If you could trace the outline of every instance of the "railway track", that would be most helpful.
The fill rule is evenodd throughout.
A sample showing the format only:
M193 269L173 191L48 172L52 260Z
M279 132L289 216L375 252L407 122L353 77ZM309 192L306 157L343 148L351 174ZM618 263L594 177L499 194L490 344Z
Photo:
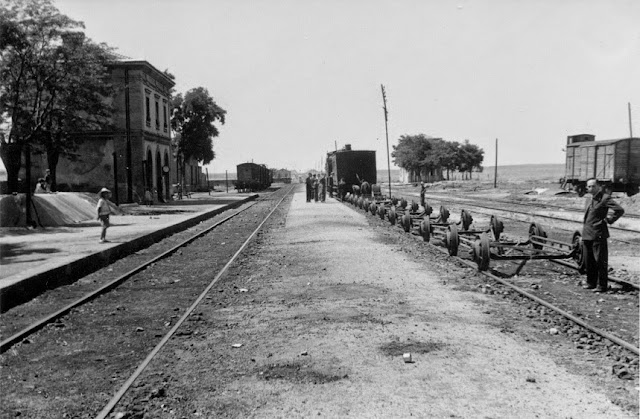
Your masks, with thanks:
M486 276L517 293L551 310L564 318L621 347L637 356L640 352L637 345L595 325L592 322L586 321L553 303L545 299L535 295L515 285L509 281L496 275L489 271L480 271L481 274ZM457 262L473 268L477 268L476 263L459 256L453 256ZM361 201L355 200L351 203L369 212L371 207ZM423 229L425 224L421 224L417 232L412 230L408 232L414 233L416 237L424 237ZM452 256L449 251L437 246L433 246L450 258ZM637 308L637 291L632 298ZM396 217L394 212L394 218ZM375 211L370 212L375 213Z
M506 218L509 213L522 215L526 217L541 218L565 222L575 223L577 228L582 227L582 219L583 213L573 210L565 210L575 213L577 219L573 219L569 218L543 214L533 213L530 211L519 211L511 209L507 210L493 205L489 205L481 204L473 200L461 198L442 197L435 195L425 195L425 199L434 199L440 202L468 206L490 210L503 212ZM623 232L640 234L639 230L617 226L616 224L609 226L610 229ZM529 206L526 204L505 201L504 204L520 206ZM613 237L611 239L627 244L632 244L631 242ZM420 194L410 193L411 196L418 196ZM517 219L512 214L509 218ZM489 202L500 202L493 200ZM626 213L624 217L628 217Z
M485 212L478 212L486 216L491 216L496 215L503 219L510 219L527 224L535 222L538 217L541 218L565 222L568 221L576 223L575 229L565 229L557 227L566 231L568 235L581 228L582 223L574 220L567 220L563 218L541 215L523 211L522 212L510 211L480 204L472 200L463 198L444 198L433 195L425 195L426 201L437 198L438 202L456 205L457 208L463 203L473 208L480 208L493 210L492 214ZM640 289L640 282L637 280L633 281L625 279L613 274L609 275L610 281L619 284L624 287L637 290ZM561 260L552 260L553 263L559 264L574 270L578 270L578 266ZM609 240L629 245L638 245L638 242L633 242L614 237ZM401 197L408 200L420 196L416 193L409 193ZM618 230L640 234L638 231L618 228ZM522 218L513 214L522 214ZM615 225L609 227L615 229Z
M273 193L218 221L159 254L53 313L36 321L2 341L4 379L14 379L13 383L5 383L4 388L12 389L32 380L35 388L46 387L37 379L26 377L17 381L7 360L20 363L19 359L39 359L44 363L33 365L37 377L56 365L69 363L68 357L76 358L77 369L97 358L107 365L98 365L93 379L82 378L58 387L49 387L40 403L46 407L49 397L59 390L65 395L65 385L78 386L73 392L86 392L97 396L79 412L71 399L68 410L63 402L51 407L51 411L36 412L35 417L63 417L102 411L98 417L106 417L152 359L171 338L189 328L197 307L205 299L210 300L208 294L227 270L259 235L259 230L290 194L294 187L287 187ZM21 397L8 392L3 396L5 408ZM240 291L221 288L218 292L227 292L231 295ZM117 370L117 374L108 378L106 371ZM144 361L139 357L148 352ZM109 367L112 358L116 363ZM216 273L212 280L212 268ZM216 257L208 261L213 253ZM64 374L75 374L72 370Z

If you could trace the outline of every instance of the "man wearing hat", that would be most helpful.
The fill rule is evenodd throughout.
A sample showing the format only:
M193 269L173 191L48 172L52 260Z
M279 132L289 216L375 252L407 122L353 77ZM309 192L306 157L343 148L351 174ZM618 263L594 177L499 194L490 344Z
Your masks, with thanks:
M102 243L109 242L106 239L106 231L109 226L109 218L111 211L109 205L109 198L111 194L110 190L106 188L102 188L98 193L99 197L100 197L96 208L97 210L97 219L100 221L102 229L101 231L100 242Z

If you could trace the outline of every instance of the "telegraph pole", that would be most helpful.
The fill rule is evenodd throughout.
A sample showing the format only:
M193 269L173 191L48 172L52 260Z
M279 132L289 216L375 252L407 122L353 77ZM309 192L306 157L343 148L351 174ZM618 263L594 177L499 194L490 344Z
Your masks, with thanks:
M630 136L632 139L633 135L632 126L631 109L631 105L629 101L628 103L628 112L629 124Z
M497 188L497 176L498 170L497 172L498 162L498 140L496 137L495 146L495 158L494 177L494 188Z
M390 164L389 146L388 135L388 112L386 104L386 94L385 90L384 85L381 84L381 88L383 100L383 106L385 122L386 142L387 153L388 169L389 194L389 198L391 199L391 187Z

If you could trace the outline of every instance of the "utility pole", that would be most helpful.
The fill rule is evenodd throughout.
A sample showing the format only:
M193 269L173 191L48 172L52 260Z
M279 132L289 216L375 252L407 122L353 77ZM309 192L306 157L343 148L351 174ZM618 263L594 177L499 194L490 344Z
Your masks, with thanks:
M496 137L495 146L495 158L494 177L494 188L497 188L497 177L498 157L498 140Z
M388 134L388 112L386 104L386 94L385 90L384 85L381 84L381 88L383 100L383 105L385 122L386 142L387 153L388 169L389 194L389 198L391 199L391 186L390 163L389 147Z
M632 125L631 110L631 105L629 101L628 104L628 115L629 123L630 137L633 137Z

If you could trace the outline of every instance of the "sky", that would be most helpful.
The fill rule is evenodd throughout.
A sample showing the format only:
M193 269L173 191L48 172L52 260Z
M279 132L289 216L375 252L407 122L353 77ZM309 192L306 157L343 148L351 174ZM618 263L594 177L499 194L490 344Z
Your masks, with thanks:
M56 7L67 16L85 23L86 34L96 42L105 42L125 56L146 60L161 71L167 69L176 76L177 93L202 86L227 113L226 125L219 126L220 135L214 139L215 160L207 167L210 172L235 172L237 164L250 161L295 170L320 169L328 152L350 143L355 150L376 150L378 169L387 168L387 153L381 84L386 87L389 149L404 135L426 134L449 141L469 141L485 150L485 166L493 166L498 138L498 165L563 163L567 135L590 133L600 140L629 137L629 102L634 135L640 137L640 1L634 0L142 0L55 0Z

